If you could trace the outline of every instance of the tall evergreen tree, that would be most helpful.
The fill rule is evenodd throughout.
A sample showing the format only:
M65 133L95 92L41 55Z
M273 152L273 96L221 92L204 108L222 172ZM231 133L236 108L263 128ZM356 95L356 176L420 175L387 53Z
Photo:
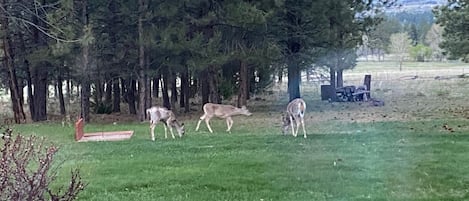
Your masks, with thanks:
M443 41L440 46L444 49L444 53L447 54L449 59L461 59L465 62L469 62L469 40L467 40L469 37L469 31L467 28L467 23L469 20L469 0L449 0L447 5L443 6L437 10L435 12L437 19L437 24L441 25L444 29L443 36Z
M272 37L275 39L281 51L282 57L282 61L287 66L288 80L288 91L290 100L301 97L300 90L301 70L311 65L315 56L317 47L324 47L325 31L327 27L327 20L325 10L323 8L325 1L293 0L286 0L277 3L274 15L269 24Z

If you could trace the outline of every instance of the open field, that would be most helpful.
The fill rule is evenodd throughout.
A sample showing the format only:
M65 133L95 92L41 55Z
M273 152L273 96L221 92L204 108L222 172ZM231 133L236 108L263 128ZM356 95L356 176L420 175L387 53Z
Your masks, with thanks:
M105 123L93 123L85 127L86 132L121 130L135 130L134 135L130 141L77 143L73 141L73 128L52 122L39 124L16 125L15 131L27 135L33 134L46 137L52 143L60 145L57 162L62 162L56 186L65 185L71 168L78 167L89 186L79 196L79 200L263 200L451 200L469 200L469 109L468 96L469 78L459 78L469 66L452 64L442 71L440 64L426 63L431 66L418 66L414 62L412 70L399 71L389 63L381 64L382 70L375 63L360 63L356 69L345 73L346 84L362 85L364 73L372 74L372 96L386 102L385 107L374 107L366 103L330 103L319 100L318 83L303 83L302 92L307 102L306 122L308 139L280 135L280 113L287 102L285 87L275 86L271 95L257 95L258 99L250 102L248 107L254 114L249 117L235 117L231 135L225 132L226 126L224 121L213 119L211 125L216 133L210 134L203 123L199 132L194 131L200 112L195 112L181 117L186 126L186 135L181 139L164 139L162 125L157 125L157 138L155 142L150 141L148 123L127 122ZM434 79L438 76L445 76L441 79Z

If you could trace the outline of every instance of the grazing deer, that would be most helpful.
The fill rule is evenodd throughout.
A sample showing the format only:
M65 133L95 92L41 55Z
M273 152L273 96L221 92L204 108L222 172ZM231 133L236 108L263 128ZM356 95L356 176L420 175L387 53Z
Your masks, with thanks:
M196 131L198 131L201 121L204 120L211 134L213 132L209 124L210 119L215 116L226 120L227 127L228 127L226 131L229 133L233 124L233 121L231 117L237 115L244 115L248 116L252 115L244 105L240 108L230 105L215 104L211 103L206 103L203 107L204 113L205 114L201 116L196 128Z
M184 123L179 123L179 122L176 118L175 114L170 110L166 109L168 108L154 106L146 110L147 113L150 118L150 129L151 137L152 141L155 141L154 132L157 123L160 121L164 123L165 137L166 139L167 137L167 128L169 125L169 129L173 139L175 138L172 128L176 128L180 138L184 135L185 131L184 127Z
M304 134L304 138L308 138L307 137L304 124L304 116L306 108L306 104L304 100L300 98L297 98L293 100L287 105L287 107L286 111L282 118L283 122L283 126L282 133L285 134L288 129L288 127L291 127L292 133L292 135L296 137L299 129L299 124L301 124L303 129ZM295 130L295 126L296 124L296 133ZM296 121L294 125L293 121Z

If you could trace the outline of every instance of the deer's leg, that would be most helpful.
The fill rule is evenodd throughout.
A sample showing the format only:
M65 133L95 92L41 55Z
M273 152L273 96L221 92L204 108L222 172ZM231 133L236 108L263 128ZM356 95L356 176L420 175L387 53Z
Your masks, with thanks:
M233 121L231 117L227 117L226 120L227 126L227 130L225 131L230 132L232 131L230 131L233 124Z
M306 131L305 132L304 118L301 118L301 122L304 134L304 138L307 138Z
M210 118L205 118L205 122L211 134L212 132L213 134L213 132L209 124Z
M205 119L206 115L204 115L206 114L202 115L199 119L198 123L196 127L196 131L198 131L200 124L202 121L203 120Z
M295 119L296 125L295 138L299 132L300 125L302 122L300 117L299 117Z
M292 132L292 134L295 138L296 136L295 129L295 125L294 125L292 116L291 115L289 116L290 120L291 124L290 124Z
M167 127L168 126L173 139L175 138L172 128L172 127L169 123L169 119L166 123Z
M167 126L168 125L164 124L165 138L167 138Z
M150 128L151 140L154 141L155 141L154 132L154 128L155 130L156 123L152 123L150 124Z
M172 127L170 126L169 125L169 129L173 139L175 138L174 134L173 133Z

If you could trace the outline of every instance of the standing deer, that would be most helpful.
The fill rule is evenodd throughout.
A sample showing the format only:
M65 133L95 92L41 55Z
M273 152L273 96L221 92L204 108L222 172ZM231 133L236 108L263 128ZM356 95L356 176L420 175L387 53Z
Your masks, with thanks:
M287 106L286 112L282 118L283 122L283 126L282 133L285 134L288 129L288 127L291 127L292 133L293 136L296 137L299 129L299 124L301 124L303 129L304 134L304 138L308 138L307 137L304 124L304 116L306 108L306 104L304 100L300 98L295 98L297 99L292 100ZM296 133L295 130L295 124L296 126ZM293 123L293 120L295 120L295 123Z
M204 113L205 114L201 116L196 128L196 131L198 131L201 121L204 120L211 134L213 132L209 124L210 119L215 116L226 120L227 127L228 127L226 131L229 133L233 124L233 121L231 117L237 115L244 115L248 116L252 115L244 105L240 108L230 105L226 105L210 103L206 103L203 107Z
M169 125L169 129L173 139L175 138L172 128L176 128L180 138L184 135L185 131L184 127L184 123L179 123L179 122L176 118L175 114L170 110L166 109L168 108L154 106L146 110L147 113L150 118L150 129L151 137L152 141L155 141L154 130L156 126L156 124L160 121L164 123L165 137L166 139L167 137L167 128Z

